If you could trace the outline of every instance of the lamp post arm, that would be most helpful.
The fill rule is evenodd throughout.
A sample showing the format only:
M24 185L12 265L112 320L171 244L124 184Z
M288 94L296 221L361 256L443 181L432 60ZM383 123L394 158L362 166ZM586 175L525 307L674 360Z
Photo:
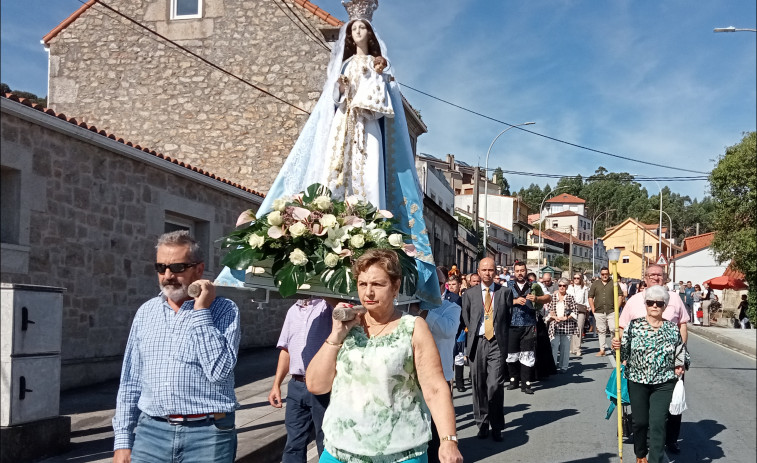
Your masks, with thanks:
M484 200L484 217L483 250L484 258L487 254L488 219L488 163L491 150L494 144L499 137L508 131L519 126L536 124L533 122L526 122L519 124L510 126L500 132L492 141L487 151L485 162ZM478 178L474 181L479 182Z

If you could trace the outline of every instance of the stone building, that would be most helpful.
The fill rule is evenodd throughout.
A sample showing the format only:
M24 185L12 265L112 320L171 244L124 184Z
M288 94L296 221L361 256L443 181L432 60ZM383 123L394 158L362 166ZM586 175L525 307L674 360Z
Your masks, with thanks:
M156 239L160 234L176 229L188 229L200 242L206 253L206 278L214 279L220 268L220 251L213 241L233 229L240 211L258 207L263 198L259 193L200 169L123 140L115 135L11 95L0 96L1 120L0 159L2 178L2 223L0 277L1 282L64 287L61 388L65 389L118 377L131 321L138 306L160 293L154 268ZM236 290L239 294L230 294L240 306L242 317L242 348L275 344L285 314L283 310L257 310L250 293Z
M90 0L44 37L43 41L49 52L49 106L56 111L77 116L104 129L254 189L266 194L322 91L332 41L336 40L342 22L306 0L232 2L228 0L112 0L107 4L129 18L164 37L153 34L95 1ZM416 112L407 103L405 109L413 148L424 126ZM180 49L176 44L214 64L218 69ZM266 95L261 89L283 100Z

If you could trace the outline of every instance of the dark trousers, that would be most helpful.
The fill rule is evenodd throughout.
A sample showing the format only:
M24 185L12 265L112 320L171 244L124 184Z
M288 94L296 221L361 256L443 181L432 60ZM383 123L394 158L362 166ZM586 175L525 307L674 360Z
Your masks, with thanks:
M682 414L680 415L668 415L666 430L666 445L671 444L677 443L680 433L682 418ZM680 377L683 382L685 379L685 374Z
M632 408L633 426L634 452L637 458L647 457L649 463L662 463L666 434L666 421L674 387L677 380L673 379L664 383L650 385L628 381L628 390Z
M308 391L304 382L292 379L288 384L288 389L285 414L285 425L287 432L287 439L282 457L282 463L305 463L307 459L307 447L311 430L314 430L319 456L323 451L323 433L321 428L324 414L329 402L330 394L314 395Z
M473 405L475 422L479 428L491 426L492 429L502 431L505 425L503 408L504 400L505 363L495 337L489 341L485 337L480 336L476 345L475 357L471 363L472 389Z

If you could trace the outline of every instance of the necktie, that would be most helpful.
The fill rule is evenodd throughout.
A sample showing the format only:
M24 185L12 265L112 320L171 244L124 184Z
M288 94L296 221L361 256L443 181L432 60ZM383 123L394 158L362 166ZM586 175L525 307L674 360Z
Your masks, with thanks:
M493 315L492 300L489 288L485 288L486 294L485 293L484 322L484 326L485 330L484 335L487 340L491 340L494 336Z

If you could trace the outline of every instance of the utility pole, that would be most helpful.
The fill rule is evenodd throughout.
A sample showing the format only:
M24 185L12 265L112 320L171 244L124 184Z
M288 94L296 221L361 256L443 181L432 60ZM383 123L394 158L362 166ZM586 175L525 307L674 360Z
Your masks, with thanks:
M573 227L574 226L570 225L569 230L569 274L572 275L573 273L573 264L572 266L573 258L573 234L572 236Z
M473 201L472 205L473 213L473 224L476 235L478 238L479 224L479 185L480 169L477 165L474 170L473 181L474 181L473 192ZM484 255L486 254L486 250L484 248Z
M646 265L645 258L646 251L645 241L646 235L646 231L645 227L642 231L642 250L641 257L642 255L641 270L641 277L639 278L643 279L644 277Z
M697 221L696 226L696 234L698 237L699 233L699 225L700 225Z

